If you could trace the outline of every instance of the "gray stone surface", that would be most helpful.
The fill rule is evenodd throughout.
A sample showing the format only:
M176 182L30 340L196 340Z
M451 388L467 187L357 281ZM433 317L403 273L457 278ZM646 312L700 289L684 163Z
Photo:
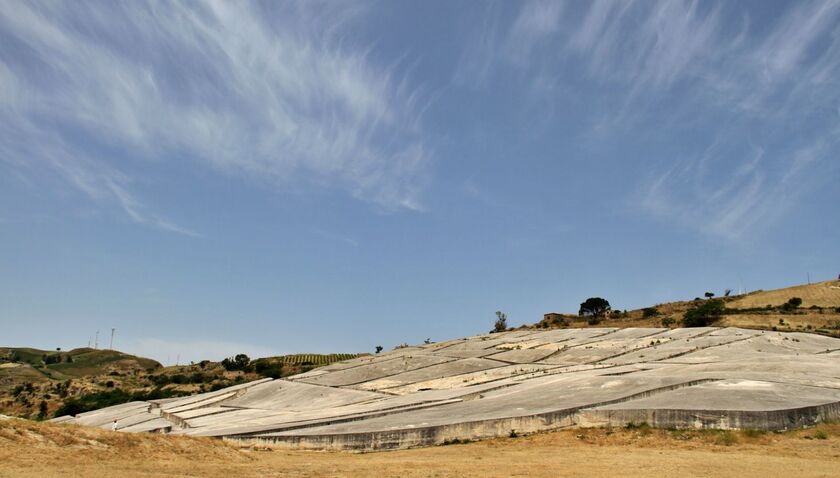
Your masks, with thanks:
M623 425L632 421L677 428L758 428L771 430L808 426L823 420L840 418L840 340L812 334L770 332L728 328L668 329L601 329L528 330L484 335L406 348L338 363L287 379L258 381L180 399L130 403L56 420L109 428L116 418L119 431L153 431L217 437L301 448L371 450L430 445L457 438L463 440L573 426Z

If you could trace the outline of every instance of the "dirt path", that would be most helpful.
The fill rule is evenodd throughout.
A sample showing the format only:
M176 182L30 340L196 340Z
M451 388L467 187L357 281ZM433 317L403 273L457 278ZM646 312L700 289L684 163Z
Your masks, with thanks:
M0 477L199 477L304 477L327 476L352 477L466 477L511 476L548 477L583 476L594 477L641 476L840 477L840 425L822 425L816 429L780 434L709 432L673 432L657 430L569 430L525 437L490 440L467 444L367 454L242 449L218 441L154 435L131 435L71 427L8 421L0 423Z

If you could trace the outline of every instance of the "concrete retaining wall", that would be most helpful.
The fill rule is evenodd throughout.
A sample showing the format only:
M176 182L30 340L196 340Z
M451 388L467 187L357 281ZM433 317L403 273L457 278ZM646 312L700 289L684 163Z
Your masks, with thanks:
M783 410L759 411L724 410L637 409L615 410L606 410L590 409L582 411L578 422L583 426L624 426L630 423L645 423L658 428L697 429L752 429L774 431L794 429L813 426L820 422L840 419L840 402L822 405Z
M511 431L521 434L575 427L611 426L623 427L630 423L645 423L658 428L697 429L752 429L772 431L794 429L813 426L820 422L840 419L840 402L789 410L767 411L662 410L625 410L571 409L539 415L469 422L422 428L342 434L306 435L280 435L274 436L225 438L239 442L298 449L374 451L436 445L455 440L475 440L509 435Z

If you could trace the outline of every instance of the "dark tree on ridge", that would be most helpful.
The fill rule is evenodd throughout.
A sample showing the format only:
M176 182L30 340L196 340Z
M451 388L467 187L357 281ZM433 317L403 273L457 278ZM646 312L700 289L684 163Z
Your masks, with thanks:
M599 297L592 297L580 304L579 316L588 316L599 317L603 315L608 311L611 310L611 306L607 300Z

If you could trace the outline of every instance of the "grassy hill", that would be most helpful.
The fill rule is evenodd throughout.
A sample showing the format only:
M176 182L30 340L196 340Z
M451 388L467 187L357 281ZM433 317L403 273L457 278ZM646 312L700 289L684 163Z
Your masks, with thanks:
M283 377L358 356L357 354L299 354L262 358L244 363L203 361L186 365L165 367L153 360L116 351L81 348L68 351L49 351L30 348L5 348L0 348L0 414L37 418L47 418L56 414L75 413L134 400L144 400L184 395L213 390L264 377Z
M148 370L160 368L161 364L151 359L135 356L112 350L99 350L88 348L79 348L64 352L60 351L49 351L30 348L0 348L0 363L16 363L34 368L48 378L56 380L115 372L124 373L142 370Z
M713 325L769 330L811 332L840 338L840 281L833 280L767 291L759 290L747 294L717 298L722 303L723 314L714 321ZM597 327L682 327L686 313L707 303L708 299L696 299L657 304L641 309L622 311L613 311L598 322L573 314L546 314L542 321L526 328ZM798 306L785 305L794 298L802 299Z

